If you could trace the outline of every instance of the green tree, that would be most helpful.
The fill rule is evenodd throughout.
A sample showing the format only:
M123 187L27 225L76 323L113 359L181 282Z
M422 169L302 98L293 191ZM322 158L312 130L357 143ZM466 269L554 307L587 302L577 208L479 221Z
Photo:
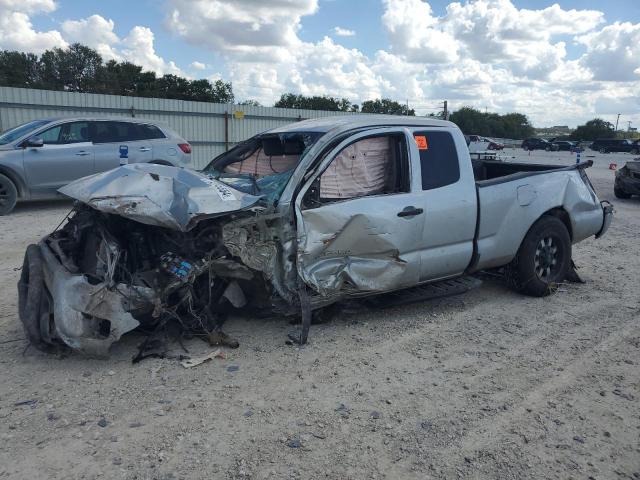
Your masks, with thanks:
M165 75L158 78L154 72L142 71L142 67L129 62L118 62L112 59L105 64L98 52L88 47L76 43L65 49L55 48L45 51L40 57L15 51L0 51L0 85L8 86L79 92L99 93L132 96L155 97L209 102L232 103L234 99L232 84L218 79L212 83L208 80L191 80L175 75Z
M578 126L571 135L571 138L575 140L595 140L599 138L611 138L615 135L613 124L604 120L599 118L595 118L587 122L583 125Z
M492 137L518 139L522 139L533 135L534 130L527 117L520 113L510 113L502 115L495 113L484 113L472 107L463 107L451 114L449 119L454 123L466 134L471 134Z
M276 107L285 108L317 110L336 111L345 111L343 112L353 111L354 106L348 99L344 98L340 99L328 96L306 96L298 94L287 93L281 95L280 99L273 105Z
M0 85L15 87L37 87L39 80L38 58L35 54L30 54L14 51L0 51Z
M41 57L40 64L42 83L42 88L80 92L95 92L99 90L99 79L102 75L103 64L101 56L94 50L80 44L76 43L66 49L56 48L44 52Z
M415 109L408 109L407 105L388 99L381 99L369 100L362 103L361 111L363 113L389 114L394 115L405 115L415 116Z

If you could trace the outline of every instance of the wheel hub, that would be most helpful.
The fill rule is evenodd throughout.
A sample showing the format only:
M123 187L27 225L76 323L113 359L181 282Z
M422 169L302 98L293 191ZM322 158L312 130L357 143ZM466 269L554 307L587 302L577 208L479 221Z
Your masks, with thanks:
M546 237L541 239L536 249L535 260L534 258L536 275L543 281L547 281L556 270L558 263L558 248L555 244L552 237Z

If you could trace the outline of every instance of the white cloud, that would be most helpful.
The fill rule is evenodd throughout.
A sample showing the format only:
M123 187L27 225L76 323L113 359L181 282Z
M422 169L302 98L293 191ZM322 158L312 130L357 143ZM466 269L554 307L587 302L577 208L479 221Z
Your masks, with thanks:
M29 14L38 13L45 13L54 11L56 8L56 2L53 0L22 0L18 1L14 0L0 0L0 10L20 12Z
M336 26L333 30L333 33L338 36L347 37L355 36L355 31Z
M581 36L576 40L586 46L587 51L580 60L582 65L592 71L595 80L614 81L640 81L640 23L635 25L628 22L621 23L617 22L607 26L598 31Z
M269 57L273 60L283 60L286 56L286 49L294 46L300 43L297 34L302 16L315 13L318 7L318 0L246 0L240 1L216 0L168 0L169 13L166 22L169 29L189 42L196 45L205 45L221 53L240 56L249 59Z
M190 65L191 68L195 70L202 70L206 69L206 64L203 63L198 61L193 61Z
M95 14L85 19L77 20L67 20L62 23L62 30L66 39L71 43L80 43L95 49L106 60L120 60L120 56L113 46L121 41L114 32L114 22L110 19L108 20L99 15Z
M41 54L46 49L57 47L66 47L67 44L59 32L54 30L43 32L35 31L28 15L32 14L52 12L56 7L54 0L23 0L19 2L8 0L0 0L0 49L17 50Z
M121 54L124 59L141 66L146 70L151 70L161 74L167 74L184 75L173 61L167 62L155 52L154 43L154 34L148 27L135 26L122 41L123 49L122 47Z

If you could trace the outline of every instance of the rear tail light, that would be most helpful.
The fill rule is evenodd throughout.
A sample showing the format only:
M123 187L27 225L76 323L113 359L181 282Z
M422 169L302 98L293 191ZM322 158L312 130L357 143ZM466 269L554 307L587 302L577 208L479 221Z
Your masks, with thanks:
M178 144L179 148L186 154L191 154L191 145L187 143L180 143L182 144Z

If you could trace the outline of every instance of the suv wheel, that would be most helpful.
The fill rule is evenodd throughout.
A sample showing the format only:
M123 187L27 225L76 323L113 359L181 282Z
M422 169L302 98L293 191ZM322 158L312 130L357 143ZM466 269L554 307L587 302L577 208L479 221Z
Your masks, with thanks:
M608 153L607 149L603 147L599 149L599 153L605 154Z
M17 201L17 189L15 185L9 178L4 175L0 174L0 215L4 215L11 212L15 206Z
M629 199L631 196L632 195L623 191L623 190L616 186L614 186L614 193L617 198L622 199Z
M635 155L640 154L640 150L636 148L632 148L634 149L631 149L630 153Z
M566 227L560 219L552 216L542 216L530 229L523 241L514 259L506 268L506 275L507 281L511 287L520 292L532 296L545 296L556 290L558 284L563 281L570 267L571 261L571 240Z

